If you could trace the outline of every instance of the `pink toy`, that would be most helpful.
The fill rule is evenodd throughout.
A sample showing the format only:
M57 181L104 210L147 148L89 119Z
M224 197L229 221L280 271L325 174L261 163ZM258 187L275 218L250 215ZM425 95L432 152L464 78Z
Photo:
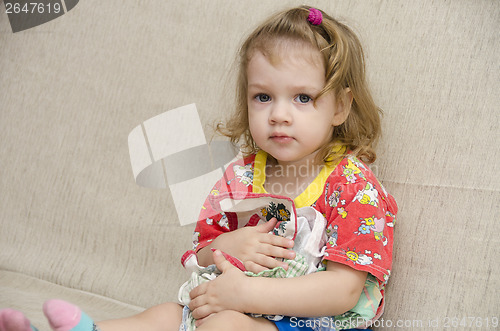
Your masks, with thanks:
M4 309L0 311L0 331L7 330L32 331L32 329L29 320L20 312L16 310L10 309Z
M65 331L72 330L79 324L82 316L81 310L76 306L67 302L60 300L56 299L52 299L45 302L43 306L43 311L48 319L49 323L53 330L61 331Z

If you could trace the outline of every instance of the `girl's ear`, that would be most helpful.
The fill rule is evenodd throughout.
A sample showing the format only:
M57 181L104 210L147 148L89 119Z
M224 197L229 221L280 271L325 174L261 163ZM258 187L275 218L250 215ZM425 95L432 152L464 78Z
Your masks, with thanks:
M336 108L333 120L333 126L339 126L345 122L350 112L353 99L352 91L348 88L344 88L341 92L337 101L336 99L337 104L337 108Z

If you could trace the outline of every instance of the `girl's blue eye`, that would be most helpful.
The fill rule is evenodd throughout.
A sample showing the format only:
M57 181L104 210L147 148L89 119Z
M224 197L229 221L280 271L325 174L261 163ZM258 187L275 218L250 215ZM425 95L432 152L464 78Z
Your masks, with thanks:
M295 101L300 102L298 103L302 103L304 104L309 102L312 101L312 98L305 94L302 94L298 95L295 99Z
M270 101L271 99L271 97L269 95L265 94L258 94L256 97L257 101L265 103Z

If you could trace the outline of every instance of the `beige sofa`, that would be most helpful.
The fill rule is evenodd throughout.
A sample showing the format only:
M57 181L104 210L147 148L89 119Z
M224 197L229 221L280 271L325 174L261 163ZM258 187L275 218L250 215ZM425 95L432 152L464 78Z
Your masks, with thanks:
M21 309L43 330L49 330L40 308L44 300L56 297L74 301L97 320L129 315L155 304L176 299L178 287L187 277L179 262L183 252L189 248L193 225L180 226L170 190L145 188L136 184L131 167L127 138L130 132L144 121L179 106L196 103L208 140L211 135L210 126L230 109L232 64L236 50L244 35L272 12L304 1L222 1L109 1L85 0L56 20L14 34L2 6L0 17L0 306ZM384 110L384 134L373 169L399 203L400 211L396 228L393 274L387 292L387 304L383 322L375 329L437 330L458 325L458 329L491 329L495 317L499 318L500 258L500 222L499 129L500 3L496 0L349 1L314 0L310 2L350 25L358 33L365 46L369 80L376 100Z

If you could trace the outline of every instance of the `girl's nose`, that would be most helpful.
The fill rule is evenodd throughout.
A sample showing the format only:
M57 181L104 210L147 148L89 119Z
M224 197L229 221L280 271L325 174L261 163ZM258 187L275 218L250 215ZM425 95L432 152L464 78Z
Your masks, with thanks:
M291 111L289 108L290 106L283 102L276 102L272 107L269 117L269 123L272 124L290 124L292 121Z

